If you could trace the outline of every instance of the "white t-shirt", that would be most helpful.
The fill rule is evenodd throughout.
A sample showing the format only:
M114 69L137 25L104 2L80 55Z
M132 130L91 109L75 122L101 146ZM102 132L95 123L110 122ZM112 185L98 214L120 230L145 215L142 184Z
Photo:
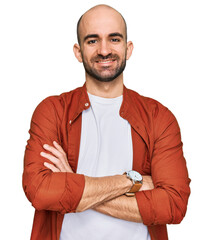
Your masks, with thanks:
M109 176L119 174L123 174L124 172L132 169L133 161L133 155L131 131L131 127L127 120L120 117L119 112L123 97L122 95L115 98L102 98L88 93L91 105L90 108L82 112L82 123L80 148L77 172L88 176L95 177ZM150 238L147 227L141 223L130 222L105 215L90 209L80 213L71 213L65 214L61 231L60 240L117 240L125 238L125 239L138 240L150 240Z

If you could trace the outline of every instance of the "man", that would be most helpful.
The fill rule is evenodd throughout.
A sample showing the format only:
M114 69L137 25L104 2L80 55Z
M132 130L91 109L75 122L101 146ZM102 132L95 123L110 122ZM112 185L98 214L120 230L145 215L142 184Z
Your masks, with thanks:
M105 5L98 5L87 11L80 19L77 26L78 44L74 44L74 53L79 62L83 63L86 74L86 80L85 85L70 92L48 98L41 102L33 114L30 131L30 138L26 147L23 180L23 185L26 195L36 209L31 239L59 239L63 240L90 239L141 239L164 240L168 239L167 235L166 224L175 223L180 223L185 214L190 191L188 174L183 154L179 127L175 118L170 111L155 100L141 96L137 93L126 88L123 83L123 71L133 49L132 41L127 42L127 33L125 19L114 9Z

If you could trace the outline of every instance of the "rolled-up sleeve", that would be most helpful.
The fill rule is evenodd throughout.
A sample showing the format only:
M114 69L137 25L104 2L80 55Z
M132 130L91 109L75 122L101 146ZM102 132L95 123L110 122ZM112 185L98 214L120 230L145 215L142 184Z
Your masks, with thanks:
M71 212L75 212L83 193L85 182L84 175L72 173L62 173L64 172L55 173L44 166L44 161L48 162L49 160L43 158L40 154L40 152L44 151L43 146L44 144L48 144L52 145L53 141L58 141L60 144L60 121L58 117L58 113L52 101L48 98L39 104L34 113L31 121L30 136L26 147L24 161L23 184L24 191L28 199L37 210L49 210L64 213Z
M181 222L186 212L188 200L190 193L189 183L190 183L185 159L183 155L182 145L180 131L177 121L171 112L167 108L167 110L159 114L155 121L154 130L155 137L154 144L153 153L151 157L151 174L155 188L153 190L143 191L136 193L136 197L140 213L144 224L147 225L176 224Z

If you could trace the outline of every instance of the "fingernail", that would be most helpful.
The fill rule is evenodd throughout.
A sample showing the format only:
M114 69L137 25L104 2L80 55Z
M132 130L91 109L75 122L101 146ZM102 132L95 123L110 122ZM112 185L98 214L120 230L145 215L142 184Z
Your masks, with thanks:
M40 155L43 156L44 156L45 153L44 152L40 152Z
M43 146L44 148L48 148L48 144L44 144Z

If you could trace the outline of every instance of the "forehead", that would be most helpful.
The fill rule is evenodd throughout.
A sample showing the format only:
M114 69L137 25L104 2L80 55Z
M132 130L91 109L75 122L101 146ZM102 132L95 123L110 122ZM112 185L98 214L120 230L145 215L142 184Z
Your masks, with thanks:
M89 34L97 34L101 36L103 36L116 32L118 32L124 35L125 33L125 24L123 19L121 15L116 11L113 9L101 8L99 9L91 10L85 14L82 18L82 20L80 26L80 33L82 37L83 37Z

